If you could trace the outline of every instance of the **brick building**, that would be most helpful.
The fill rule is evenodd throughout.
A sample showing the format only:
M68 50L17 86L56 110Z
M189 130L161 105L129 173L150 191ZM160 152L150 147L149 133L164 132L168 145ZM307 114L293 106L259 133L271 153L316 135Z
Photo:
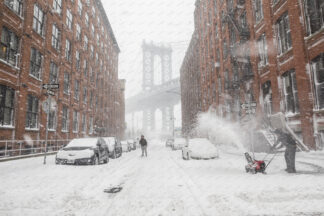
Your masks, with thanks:
M215 107L219 116L235 121L241 121L247 113L240 108L242 103L257 102L256 115L261 125L265 116L281 111L285 113L287 122L299 137L313 149L323 148L324 144L324 15L324 2L319 0L306 0L301 2L293 0L197 0L195 12L195 28L199 36L199 46L201 85L201 102L203 111L207 111L211 107Z
M182 120L182 134L187 135L191 135L192 130L196 122L196 118L201 109L200 102L201 104L200 95L200 82L199 63L199 51L198 36L196 30L192 36L189 46L180 69L181 98Z
M118 90L118 56L120 51L109 21L100 0L29 0L25 1L19 0L5 0L0 2L0 33L1 37L0 56L0 140L15 140L24 139L25 134L34 139L45 139L47 116L42 107L42 103L49 97L42 88L42 84L53 83L59 83L59 88L52 97L52 101L56 108L50 112L48 125L49 131L49 139L70 139L76 137L103 135L113 135L113 130L116 121L114 112L116 112L114 100Z

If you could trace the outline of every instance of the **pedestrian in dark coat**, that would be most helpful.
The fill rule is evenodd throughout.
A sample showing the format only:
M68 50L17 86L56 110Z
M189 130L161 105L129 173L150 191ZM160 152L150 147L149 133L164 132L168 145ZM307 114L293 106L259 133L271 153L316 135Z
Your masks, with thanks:
M144 139L144 135L141 135L141 138L139 142L141 146L142 154L142 158L144 155L144 153L147 158L147 142L145 138Z
M290 134L283 132L282 130L276 129L275 132L277 134L278 138L276 143L274 147L277 148L281 148L279 147L285 146L285 159L287 167L286 171L289 173L294 173L296 172L295 165L296 146L296 142L295 141Z

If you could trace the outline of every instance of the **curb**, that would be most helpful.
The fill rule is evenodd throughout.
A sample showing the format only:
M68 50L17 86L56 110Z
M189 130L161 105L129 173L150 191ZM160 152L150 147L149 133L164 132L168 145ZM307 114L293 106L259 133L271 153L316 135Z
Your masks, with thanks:
M36 157L40 157L45 155L44 153L40 153L42 154L33 154L20 156L16 156L3 158L0 159L0 163L3 162L15 160L24 159ZM47 153L46 155L53 155L57 153L58 152L51 152Z

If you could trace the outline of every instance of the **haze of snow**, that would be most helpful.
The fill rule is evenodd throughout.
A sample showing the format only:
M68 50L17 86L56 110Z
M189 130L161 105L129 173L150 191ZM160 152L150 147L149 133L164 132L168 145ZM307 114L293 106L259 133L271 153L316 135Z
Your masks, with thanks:
M244 145L243 141L244 136L241 132L241 128L239 124L230 122L225 119L219 117L211 111L207 111L209 112L199 114L197 121L197 126L196 124L195 132L200 136L209 138L213 143L226 147L235 147L238 151L242 151L242 152L246 151Z

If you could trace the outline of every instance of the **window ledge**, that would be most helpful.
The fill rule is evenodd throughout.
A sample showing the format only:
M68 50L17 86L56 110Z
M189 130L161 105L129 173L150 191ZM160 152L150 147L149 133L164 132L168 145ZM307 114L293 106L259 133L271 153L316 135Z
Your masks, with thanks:
M56 132L56 129L48 129L49 132Z
M316 113L324 113L324 108L320 108L322 109L313 109L313 112Z
M68 130L61 130L61 132L66 133L68 133Z
M324 31L324 26L316 32L306 37L303 38L308 41L309 40L310 40L315 37L319 34L323 33Z
M36 132L39 131L39 128L25 128L26 131L32 131Z
M15 129L15 126L9 125L0 125L0 129Z
M42 79L36 77L31 74L29 74L29 76L38 81L42 82Z
M74 134L77 134L79 132L77 131L73 131Z
M285 117L288 118L296 117L300 115L299 111L298 113L294 113L288 112L289 113L285 113Z
M0 58L0 62L5 64L11 67L16 70L20 70L20 68L12 65L4 60Z
M289 49L282 53L278 55L277 54L277 58L280 58L285 55L293 49L293 47L290 47Z
M22 20L24 20L24 17L13 10L11 9L13 8L8 7L8 6L5 2L4 4L5 6L17 16Z

